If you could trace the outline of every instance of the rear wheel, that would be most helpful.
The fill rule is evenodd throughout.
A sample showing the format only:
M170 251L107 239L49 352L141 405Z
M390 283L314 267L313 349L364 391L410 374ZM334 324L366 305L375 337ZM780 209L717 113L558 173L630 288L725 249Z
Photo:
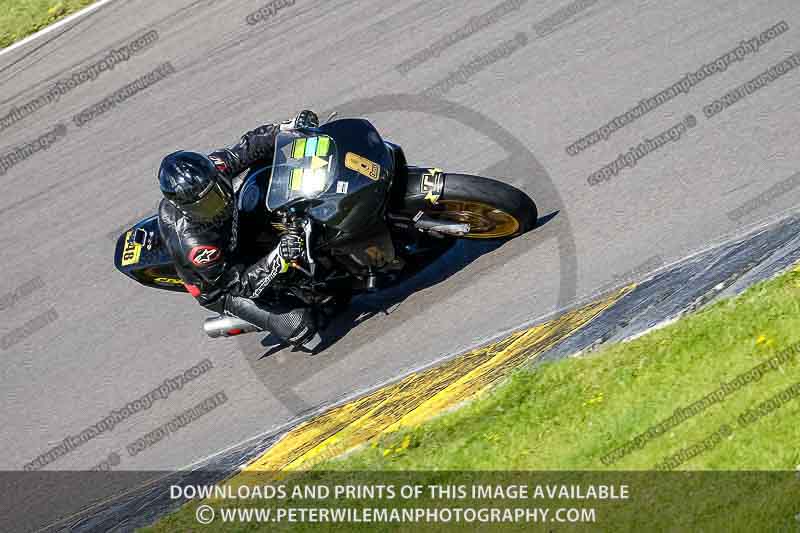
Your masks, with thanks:
M425 212L429 217L446 222L464 223L470 225L470 232L460 238L481 239L497 239L517 236L533 228L536 224L538 217L536 205L525 193L507 184L486 177L446 173L443 191L439 201Z

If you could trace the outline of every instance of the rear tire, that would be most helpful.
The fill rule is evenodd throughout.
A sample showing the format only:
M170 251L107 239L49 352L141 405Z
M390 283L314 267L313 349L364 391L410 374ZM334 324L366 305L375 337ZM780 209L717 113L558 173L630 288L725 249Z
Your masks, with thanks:
M498 239L511 238L526 232L535 227L538 219L537 207L531 198L523 192L512 186L490 178L469 175L445 173L443 190L438 202L425 211L428 216L444 221L469 223L471 227L470 233L459 238L480 239Z

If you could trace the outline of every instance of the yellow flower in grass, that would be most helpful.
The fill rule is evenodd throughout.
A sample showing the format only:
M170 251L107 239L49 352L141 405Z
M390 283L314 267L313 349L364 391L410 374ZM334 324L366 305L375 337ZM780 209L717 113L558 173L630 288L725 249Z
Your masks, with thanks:
M490 432L484 435L487 441L494 443L499 442L500 438L495 432Z
M583 405L585 407L591 405L602 403L604 400L604 393L602 392L601 391L598 395L584 402Z
M756 345L761 345L765 347L770 347L774 345L775 344L775 340L771 338L768 338L766 335L762 334L756 339Z

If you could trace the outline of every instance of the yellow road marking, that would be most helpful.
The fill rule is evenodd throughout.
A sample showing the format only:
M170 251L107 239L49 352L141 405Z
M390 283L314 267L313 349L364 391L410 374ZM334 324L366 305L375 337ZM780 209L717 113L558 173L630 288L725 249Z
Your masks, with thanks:
M565 314L551 321L514 334L491 345L466 353L429 370L411 374L399 382L382 388L361 398L330 410L290 431L278 442L242 471L247 472L290 470L303 469L340 454L401 427L416 425L457 404L471 398L508 375L513 369L543 353L558 342L568 337L602 313L635 287L630 285L601 300Z

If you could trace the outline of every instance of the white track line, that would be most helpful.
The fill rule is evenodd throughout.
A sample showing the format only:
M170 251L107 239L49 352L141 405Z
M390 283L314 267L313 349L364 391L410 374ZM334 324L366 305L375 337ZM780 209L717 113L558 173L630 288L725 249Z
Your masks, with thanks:
M0 51L0 57L45 35L60 28L65 25L98 9L108 3L115 0L100 0L59 21L5 48Z

